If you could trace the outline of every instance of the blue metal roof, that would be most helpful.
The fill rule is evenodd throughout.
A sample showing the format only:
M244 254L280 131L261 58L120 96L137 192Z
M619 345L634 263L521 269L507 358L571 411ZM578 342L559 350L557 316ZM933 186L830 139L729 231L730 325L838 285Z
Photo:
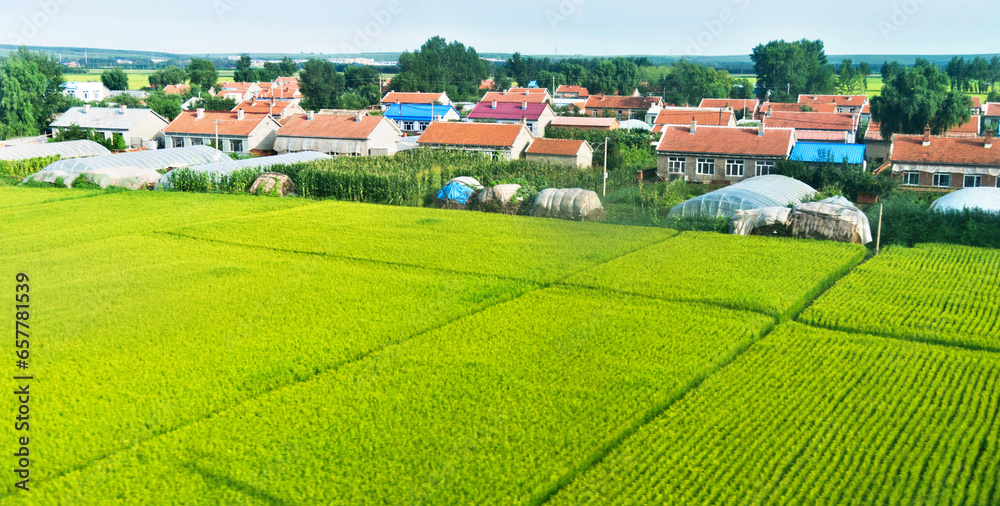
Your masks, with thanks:
M862 144L842 144L801 142L796 144L790 156L790 160L816 163L820 163L829 161L835 163L842 163L846 160L849 164L863 164L866 151L866 146Z
M444 117L450 112L454 112L455 115L460 117L459 113L453 106L426 104L409 104L402 103L390 105L384 113L384 116L395 121L431 121L436 120L438 116Z

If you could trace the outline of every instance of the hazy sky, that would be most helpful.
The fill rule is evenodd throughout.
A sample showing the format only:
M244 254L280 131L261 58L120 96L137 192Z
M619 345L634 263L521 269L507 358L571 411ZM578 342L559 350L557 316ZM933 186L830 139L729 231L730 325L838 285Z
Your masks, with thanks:
M2 43L162 51L178 53L307 52L399 51L416 48L434 34L460 41L482 52L521 52L527 54L588 54L721 55L748 54L757 43L775 39L824 39L828 54L959 54L1000 52L1000 41L995 30L1000 18L995 0L849 0L827 1L783 0L719 0L674 2L573 0L527 0L418 2L414 0L358 0L354 2L226 0L177 0L147 3L100 0L1 0L0 31Z

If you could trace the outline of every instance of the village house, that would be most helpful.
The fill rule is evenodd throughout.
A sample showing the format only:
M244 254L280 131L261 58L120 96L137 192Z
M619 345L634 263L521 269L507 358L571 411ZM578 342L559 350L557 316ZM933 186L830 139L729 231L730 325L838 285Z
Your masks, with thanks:
M742 111L741 119L753 119L760 107L760 103L758 99L734 99L704 98L698 107L702 108L719 109L724 108L728 108L734 111Z
M711 184L731 184L754 176L771 174L777 163L789 156L796 142L796 130L788 128L766 128L763 122L756 128L698 125L696 121L687 126L674 125L666 126L657 149L658 157L657 175L664 180L680 179Z
M871 121L866 131L864 141L866 148L866 156L871 160L883 163L889 160L891 148L891 142L885 139L881 132L881 127L880 123Z
M251 99L250 101L238 104L231 112L242 111L247 114L268 114L277 120L281 120L297 114L305 114L305 111L294 102L288 101L279 101L273 98L268 100Z
M945 137L962 138L974 138L979 136L981 132L980 127L981 123L979 115L972 115L968 121L958 126L952 128L945 132Z
M1000 124L1000 103L995 102L985 104L983 118L983 128L987 130L992 130L995 134Z
M592 166L593 162L594 149L586 140L540 139L535 139L528 148L526 152L526 160L583 168Z
M452 101L447 97L446 93L418 93L390 92L385 95L381 101L381 107L384 110L395 104L412 104L429 105L433 104L440 105L452 105Z
M586 130L600 130L605 131L618 130L620 127L620 123L617 119L613 118L572 117L568 116L564 117L560 116L555 119L548 125L553 128L570 128Z
M776 112L772 112L770 116L764 119L769 127L780 128L794 128L797 141L810 142L821 142L851 144L855 143L858 126L859 115L844 113L777 112Z
M225 82L218 85L218 91L214 94L218 98L227 98L232 99L239 103L256 98L261 89L257 83L241 82Z
M397 150L397 143L402 139L402 133L394 121L382 116L369 116L359 111L352 115L319 115L312 113L295 115L288 118L277 133L274 150L278 154L305 151L316 151L336 156L383 156L395 154Z
M490 103L480 102L468 116L471 121L491 121L503 124L525 124L535 137L543 137L546 127L557 117L548 103L529 103L525 100L520 103L494 101Z
M730 126L735 127L736 123L735 113L732 109L726 108L684 107L664 107L660 111L655 120L653 125L687 125L694 119L700 125Z
M824 104L835 104L837 108L837 113L860 114L865 104L869 103L868 95L809 95L803 94L798 96L798 104L813 106Z
M818 104L806 105L795 103L786 103L764 102L760 107L754 119L760 120L769 116L775 112L806 112L829 113L837 113L838 109L837 105L832 103L826 104Z
M212 145L218 137L218 149L227 153L248 154L272 154L277 131L281 128L280 123L268 114L247 114L241 111L231 112L207 112L203 109L183 112L163 130L167 148L174 148L205 145Z
M553 100L548 94L547 90L543 89L544 93L527 91L514 91L510 90L501 92L487 92L479 103L490 103L494 102L503 103L516 103L527 102L530 104L540 104L547 103L552 104Z
M580 86L566 85L559 85L555 94L555 98L570 99L578 99L582 98L584 99L589 97L588 89Z
M85 105L81 107L72 107L64 113L50 125L53 135L64 129L69 128L74 125L84 129L90 129L102 135L107 139L113 140L115 136L120 136L125 145L132 149L144 147L148 141L158 141L162 136L160 132L169 124L167 120L152 110L143 108L135 108L129 109L126 105L110 108L98 108Z
M465 123L442 122L434 122L427 129L418 142L418 146L439 149L450 149L481 153L485 154L491 157L496 156L502 159L521 159L534 137L525 125L515 124Z
M1000 146L993 147L994 139L992 133L988 133L986 138L958 138L931 136L930 128L926 128L923 136L917 135L894 135L891 150L892 175L900 180L902 185L909 188L948 190L986 186L1000 188Z
M969 109L971 114L975 116L981 116L983 113L983 109L982 105L981 98L977 96L972 96L974 97L970 97L972 104Z
M453 105L419 104L411 104L402 103L389 105L384 112L384 116L394 121L405 134L418 134L422 132L434 121L461 121L461 116Z
M63 94L68 95L85 102L96 102L104 100L111 97L111 90L109 89L100 82L68 82L63 90Z
M179 84L175 85L168 85L163 88L163 93L169 95L183 95L190 92L191 88L189 85L183 84Z
M615 117L620 120L638 119L644 121L648 110L653 107L663 107L662 99L658 97L609 96L601 95L590 95L584 107L586 114L595 117Z

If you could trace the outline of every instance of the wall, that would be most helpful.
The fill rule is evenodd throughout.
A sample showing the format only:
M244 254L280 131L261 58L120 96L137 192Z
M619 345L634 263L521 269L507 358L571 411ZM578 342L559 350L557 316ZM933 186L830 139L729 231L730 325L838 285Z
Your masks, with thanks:
M681 175L686 175L689 181L699 181L707 183L714 181L726 181L734 183L756 176L756 161L769 161L778 162L781 158L755 156L757 157L735 156L731 159L744 160L744 176L726 176L726 162L729 158L691 156L684 154L665 154L661 152L657 158L657 175L665 180L677 173L669 173L669 158L674 156L686 158L686 171ZM708 158L716 161L714 175L707 175L697 174L697 162L699 158Z

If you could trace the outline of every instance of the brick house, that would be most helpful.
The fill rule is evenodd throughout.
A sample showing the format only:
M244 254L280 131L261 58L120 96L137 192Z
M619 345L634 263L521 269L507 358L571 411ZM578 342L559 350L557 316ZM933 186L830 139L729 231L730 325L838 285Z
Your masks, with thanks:
M218 136L220 150L227 153L236 153L245 155L253 153L266 154L272 151L280 125L278 121L268 114L247 114L242 111L230 112L207 112L203 109L183 112L163 130L167 148L177 148L212 144Z
M540 139L535 139L526 151L526 160L544 162L583 168L592 166L594 150L586 140Z
M929 127L923 135L894 135L890 155L893 177L898 178L904 187L946 190L986 186L993 187L1000 187L1000 146L993 147L994 139L990 132L986 138L959 138L931 136Z
M756 128L701 125L693 122L688 126L670 125L665 127L658 148L658 176L666 180L683 179L695 182L722 184L730 184L759 175L769 175L774 170L776 163L787 158L790 154L796 142L795 129L765 127L763 122Z
M835 104L837 108L837 113L860 114L864 106L869 103L868 95L811 95L801 94L798 99L798 104L812 106L826 104Z
M645 120L646 113L650 108L663 106L662 99L658 97L609 96L601 95L591 95L584 106L585 114L594 117L604 117L608 111L621 121L631 119Z
M495 102L479 102L468 117L472 121L491 121L503 124L519 124L524 122L535 137L543 137L545 130L550 123L556 119L556 115L548 103L529 103L525 100L520 103L493 101Z
M797 141L823 142L853 144L856 140L856 135L859 125L859 114L843 113L789 112L773 112L765 120L770 127L795 129Z
M534 137L526 126L519 124L461 123L451 122L433 122L425 131L418 142L418 146L439 149L451 149L488 154L492 156L496 154L503 159L521 159Z

